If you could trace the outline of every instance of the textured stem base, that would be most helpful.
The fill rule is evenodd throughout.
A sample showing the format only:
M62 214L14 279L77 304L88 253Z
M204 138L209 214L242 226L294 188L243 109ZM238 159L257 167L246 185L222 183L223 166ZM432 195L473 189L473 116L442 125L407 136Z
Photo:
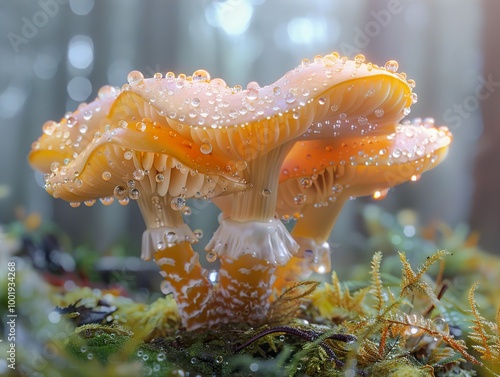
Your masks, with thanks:
M176 245L158 251L154 254L154 258L161 270L161 274L165 279L168 289L172 292L178 307L183 326L190 330L206 326L208 320L209 311L206 310L209 303L212 292L212 285L206 276L206 272L199 263L199 255L192 248L190 243L183 242Z
M159 251L154 254L154 259L159 266L168 288L172 293L177 304L183 326L188 330L194 330L198 328L215 327L220 324L242 322L254 325L261 323L269 310L275 267L273 264L250 255L243 255L237 259L225 257L220 258L221 266L219 272L219 281L214 285L207 279L206 270L201 267L198 255L187 241Z
M214 303L214 315L211 325L222 323L239 322L245 322L251 325L255 325L261 323L267 314L270 306L269 299L272 291L271 287L274 279L275 266L267 261L259 259L247 254L235 259L224 256L220 258L221 266L219 272L219 282L216 288L216 293L213 297Z

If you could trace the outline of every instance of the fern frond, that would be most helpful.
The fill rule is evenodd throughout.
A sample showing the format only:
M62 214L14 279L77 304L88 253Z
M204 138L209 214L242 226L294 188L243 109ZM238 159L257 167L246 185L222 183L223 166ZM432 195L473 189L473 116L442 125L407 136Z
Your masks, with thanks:
M371 264L371 269L370 273L372 276L372 287L370 292L374 297L376 302L375 307L376 312L380 314L384 305L383 291L383 285L380 274L380 267L382 259L382 252L378 251L373 256Z
M268 322L271 323L277 321L279 322L281 318L288 318L293 315L299 309L302 299L314 292L320 283L315 281L306 281L304 282L300 282L286 289L271 305L268 318Z
M399 251L400 260L402 264L403 268L400 297L408 296L410 292L417 291L425 294L435 307L442 307L442 306L433 288L426 282L422 278L431 265L440 260L445 256L449 254L447 251L441 250L426 259L423 265L415 272L407 259L405 253Z

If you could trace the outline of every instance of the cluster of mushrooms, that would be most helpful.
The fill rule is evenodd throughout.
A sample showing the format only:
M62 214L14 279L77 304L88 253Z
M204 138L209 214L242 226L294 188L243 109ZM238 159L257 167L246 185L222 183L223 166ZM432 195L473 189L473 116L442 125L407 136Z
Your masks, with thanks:
M415 102L414 82L398 71L398 62L390 61L382 67L366 62L362 54L351 61L335 52L303 62L274 83L263 88L253 81L244 89L240 86L230 87L220 78L211 79L206 70L198 70L190 76L158 73L147 79L138 71L129 72L127 84L120 88L103 86L94 102L81 104L75 112L66 114L59 122L49 121L43 125L43 134L33 145L29 157L32 167L44 173L45 188L53 197L64 199L75 207L83 203L91 205L98 200L107 205L117 200L120 204L137 201L146 225L142 241L142 258L155 260L177 303L183 326L189 330L231 322L259 323L264 318L274 297L294 282L307 277L314 271L325 272L330 269L330 249L327 241L344 202L350 198L369 195L382 198L392 186L417 178L445 158L452 136L446 127L436 127L430 118L401 122ZM191 246L200 239L185 223L186 201L191 198L210 200L220 208L219 227L206 246L207 260L220 260L217 282L212 282ZM281 220L297 220L290 234Z

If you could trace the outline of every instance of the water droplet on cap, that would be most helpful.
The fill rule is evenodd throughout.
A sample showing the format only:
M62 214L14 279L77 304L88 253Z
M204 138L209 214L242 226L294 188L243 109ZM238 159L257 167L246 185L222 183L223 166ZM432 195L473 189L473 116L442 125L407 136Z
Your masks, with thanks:
M313 182L311 178L302 178L300 181L300 186L303 188L308 188L312 186Z
M136 85L143 81L144 77L142 73L138 71L134 70L129 73L127 77L127 80L130 85Z
M140 196L140 192L137 188L133 188L129 193L129 198L135 200L137 200Z
M193 82L209 82L210 80L210 75L207 70L202 69L198 69L200 70L196 70L192 75L192 78Z
M357 67L360 67L361 65L365 60L365 56L362 54L357 54L354 59L356 68Z
M175 210L181 210L186 204L186 199L180 196L178 197L172 198L171 202L170 203L172 209Z
M307 197L306 199L306 195L302 194L297 194L293 199L295 204L297 205L301 205L305 204Z
M207 143L200 145L200 151L201 153L207 155L205 154L210 154L212 151L212 145Z
M114 187L113 195L118 199L123 199L128 196L126 195L128 194L127 190L124 186L118 185Z
M395 72L398 70L399 65L397 61L393 60L390 60L386 62L384 67L385 67L386 70L394 73Z

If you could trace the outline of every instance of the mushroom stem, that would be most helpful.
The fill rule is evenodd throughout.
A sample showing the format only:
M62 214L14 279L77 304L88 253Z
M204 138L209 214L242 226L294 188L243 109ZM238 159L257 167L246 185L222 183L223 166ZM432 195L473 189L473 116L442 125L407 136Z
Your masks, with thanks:
M149 259L153 256L156 263L161 269L160 273L164 278L166 287L173 295L176 302L183 326L190 330L202 327L208 323L209 312L208 307L212 286L207 277L206 271L199 262L199 256L193 249L191 245L196 239L194 234L184 221L179 210L173 210L170 206L171 196L141 195L137 201L148 229L143 233L142 246L142 259Z
M234 221L242 222L249 221L267 221L274 218L277 197L279 173L281 168L281 164L291 147L288 143L273 150L248 162L245 174L245 178L247 182L251 182L253 188L243 193L235 196L230 217Z
M245 321L251 325L256 325L260 324L267 313L270 306L269 298L272 292L273 274L275 266L264 260L255 258L251 255L247 254L235 259L224 256L220 258L221 266L219 270L219 282L217 288L217 293L214 297L214 312L212 324L225 323Z
M210 312L206 309L211 297L211 290L212 286L206 276L206 272L201 266L199 262L199 256L192 248L190 243L186 242L181 242L171 247L167 247L161 250L157 250L154 255L155 261L161 270L160 274L164 277L167 289L172 293L176 302L183 326L190 331L207 325Z
M298 253L292 257L286 265L282 266L278 266L275 272L276 280L273 286L273 290L278 293L282 292L287 287L294 283L308 278L313 272L322 273L328 272L331 268L330 251L329 245L327 241L334 227L343 206L347 199L347 195L338 195L336 201L326 206L317 206L313 204L308 204L303 207L302 211L302 217L298 220L291 233L300 246Z
M291 147L285 144L249 162L244 177L247 181L252 182L252 188L240 194L235 194L231 207L231 214L229 218L225 218L220 221L220 226L206 247L207 250L212 250L220 256L224 255L232 259L236 259L245 254L252 254L255 258L264 260L274 264L284 265L297 250L298 246L280 220L274 218L276 206L280 165Z
M184 221L180 212L180 211L171 209L169 201L173 198L168 195L164 196L151 195L143 195L141 194L137 201L147 227L149 229L164 227L174 227L183 225Z
M332 231L347 197L344 195L338 195L336 201L326 206L317 206L314 204L309 204L305 205L301 212L303 216L298 220L291 233L294 238L304 237L313 239L317 243L323 243L328 239Z

